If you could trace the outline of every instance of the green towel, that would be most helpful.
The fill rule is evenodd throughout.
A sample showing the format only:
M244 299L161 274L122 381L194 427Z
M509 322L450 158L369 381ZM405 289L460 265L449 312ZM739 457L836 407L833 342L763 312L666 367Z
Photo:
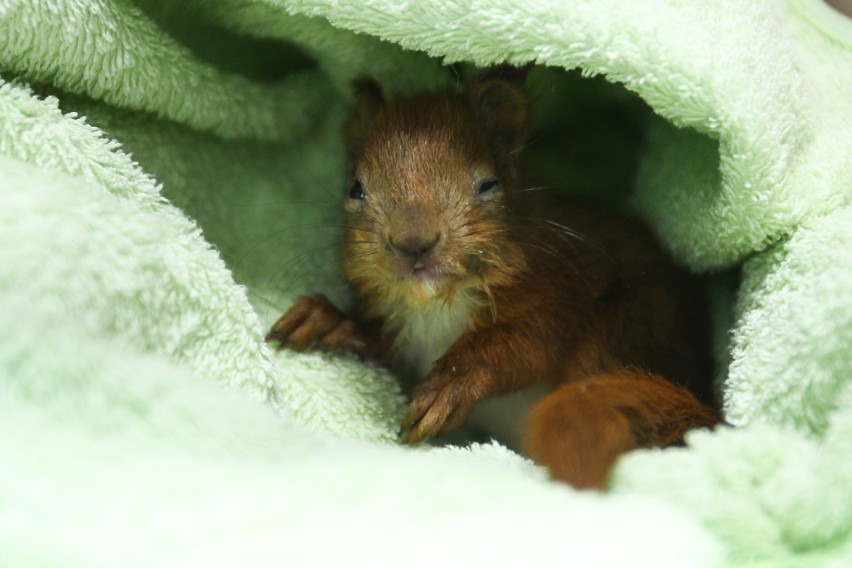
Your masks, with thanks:
M747 566L849 565L852 561L852 104L852 22L818 0L598 1L524 0L325 0L0 0L0 427L0 564L13 566L453 564L520 565L541 554L575 565ZM504 63L538 63L529 80L537 105L537 134L526 151L546 181L633 202L681 263L704 275L713 293L722 400L730 428L690 435L687 448L635 452L621 461L606 495L582 494L548 481L543 471L498 444L412 449L396 444L396 431L405 403L393 376L344 356L274 353L261 340L268 327L300 294L323 292L342 305L347 301L337 262L344 163L339 128L349 109L351 79L371 74L391 93L454 87L473 65Z

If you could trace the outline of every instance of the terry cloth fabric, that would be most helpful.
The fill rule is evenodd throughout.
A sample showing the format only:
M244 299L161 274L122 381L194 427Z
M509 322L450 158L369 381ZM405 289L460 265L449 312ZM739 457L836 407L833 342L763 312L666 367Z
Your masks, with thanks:
M852 566L852 83L852 22L818 0L599 1L523 0L303 0L0 0L0 521L0 564L12 566L359 565L428 564L521 565L540 555L577 566ZM350 80L370 74L390 93L454 86L468 64L482 65L537 63L529 82L537 93L539 138L528 150L545 176L632 201L680 262L706 277L713 292L727 429L690 434L686 448L635 452L621 461L606 494L583 494L551 482L539 468L497 444L410 449L396 443L396 431L406 403L393 376L345 357L272 351L261 340L267 328L300 294L322 292L341 303L346 296L337 265L343 160L339 130L351 101Z

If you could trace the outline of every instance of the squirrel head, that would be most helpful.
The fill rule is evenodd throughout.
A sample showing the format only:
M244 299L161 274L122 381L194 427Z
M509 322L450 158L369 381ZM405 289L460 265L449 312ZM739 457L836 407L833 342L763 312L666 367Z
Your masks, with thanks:
M357 85L358 102L355 114L343 129L348 157L348 185L345 198L347 221L344 254L344 273L351 284L364 296L378 296L413 307L438 297L451 301L455 293L488 292L490 286L506 283L526 265L520 248L513 242L511 194L517 188L519 152L528 134L529 113L521 75L499 67L472 81L462 93L439 93L384 99L376 83L361 80Z

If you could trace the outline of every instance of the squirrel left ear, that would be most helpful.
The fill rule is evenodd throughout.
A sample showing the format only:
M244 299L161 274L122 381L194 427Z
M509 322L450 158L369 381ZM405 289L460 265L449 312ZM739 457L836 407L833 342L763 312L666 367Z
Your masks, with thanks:
M493 149L501 159L508 159L512 152L523 145L529 133L529 106L523 83L532 65L519 68L503 65L491 68L472 81L467 90L470 101L485 129Z
M353 84L356 97L356 108L354 114L344 126L344 139L349 156L351 160L361 152L367 132L370 128L378 112L385 103L380 86L372 79L362 78Z

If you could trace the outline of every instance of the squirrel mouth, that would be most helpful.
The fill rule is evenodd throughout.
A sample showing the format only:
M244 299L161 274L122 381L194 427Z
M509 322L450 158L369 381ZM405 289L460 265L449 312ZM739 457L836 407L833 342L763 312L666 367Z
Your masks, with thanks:
M416 282L427 284L431 284L448 276L446 268L432 261L422 259L418 259L406 270L406 276Z
M412 268L411 273L412 277L418 280L426 282L431 282L437 280L440 276L440 272L433 267L428 267L419 263Z

